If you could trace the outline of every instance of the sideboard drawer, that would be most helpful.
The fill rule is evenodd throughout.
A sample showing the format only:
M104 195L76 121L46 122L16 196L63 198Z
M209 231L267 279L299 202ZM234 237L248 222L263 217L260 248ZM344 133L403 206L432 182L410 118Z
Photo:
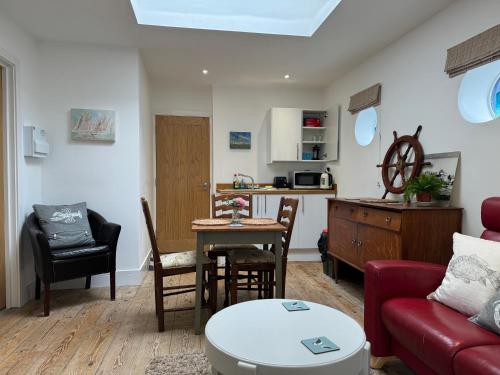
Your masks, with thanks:
M364 207L359 207L358 221L361 223L385 229L395 231L400 231L401 227L401 214L397 212L382 210L375 209Z
M349 204L337 202L336 201L333 205L333 213L335 217L339 218L348 219L354 221L358 220L358 213L359 207L353 204Z

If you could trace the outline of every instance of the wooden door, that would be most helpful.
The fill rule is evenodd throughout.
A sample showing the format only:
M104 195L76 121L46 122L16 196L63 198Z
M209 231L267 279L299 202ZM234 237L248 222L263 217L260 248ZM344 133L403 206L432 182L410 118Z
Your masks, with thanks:
M158 244L161 252L173 252L185 250L194 250L196 246L196 236L191 231L191 221L197 218L210 218L210 140L209 119L204 117L156 116L156 223Z
M333 218L331 222L333 230L333 232L329 237L330 242L329 247L334 256L335 256L355 267L359 268L363 267L359 258L358 249L356 245L357 237L357 223L342 219L337 218Z
M359 224L358 227L358 242L361 253L362 251L363 267L365 263L372 260L401 259L401 238L399 233L370 226Z
M4 121L4 92L3 75L4 71L0 66L0 309L4 309L6 306L6 272L5 261L5 241L4 228L5 224L4 217L4 178L3 180L4 172L3 143Z

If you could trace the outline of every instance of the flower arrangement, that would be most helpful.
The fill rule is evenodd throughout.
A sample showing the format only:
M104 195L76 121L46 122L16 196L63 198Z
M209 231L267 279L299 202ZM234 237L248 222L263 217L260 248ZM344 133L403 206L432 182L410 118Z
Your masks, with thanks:
M228 201L228 205L232 207L235 209L241 210L241 209L245 208L246 204L246 200L240 197L238 197Z
M232 219L231 225L236 226L241 226L240 214L239 211L244 208L246 207L246 200L240 197L238 197L228 201L227 204L233 208Z

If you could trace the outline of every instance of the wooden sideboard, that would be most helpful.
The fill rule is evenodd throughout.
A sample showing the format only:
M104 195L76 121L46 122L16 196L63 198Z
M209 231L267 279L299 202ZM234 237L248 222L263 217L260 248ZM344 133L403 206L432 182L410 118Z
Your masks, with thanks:
M328 202L328 232L329 238L328 249L334 261L334 270L336 282L338 278L338 261L342 261L362 271L366 262L373 260L398 259L423 261L432 263L447 264L452 256L452 237L454 232L461 232L462 218L462 208L450 207L424 207L399 203L370 203L360 200L341 199L331 198Z

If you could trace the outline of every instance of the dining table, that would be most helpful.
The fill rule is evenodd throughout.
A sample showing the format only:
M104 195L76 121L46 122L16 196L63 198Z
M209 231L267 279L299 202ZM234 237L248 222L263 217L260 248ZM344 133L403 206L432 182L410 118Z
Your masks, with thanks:
M243 224L237 225L231 225L229 221L227 223L222 221L218 222L211 219L199 219L192 222L192 231L196 233L197 238L196 257L196 274L194 330L196 335L201 334L201 308L203 288L203 274L202 261L206 245L234 245L247 244L264 245L264 249L269 245L274 245L275 257L275 261L276 289L275 294L276 298L283 298L282 255L282 234L287 228L275 220L269 219L252 219L250 224L246 224L243 219Z

